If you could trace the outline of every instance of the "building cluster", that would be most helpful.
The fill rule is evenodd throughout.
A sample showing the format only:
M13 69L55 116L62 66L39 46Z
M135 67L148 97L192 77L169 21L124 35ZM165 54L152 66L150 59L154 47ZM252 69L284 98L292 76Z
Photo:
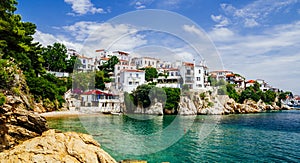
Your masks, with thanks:
M263 91L271 90L276 92L278 89L272 87L262 79L252 80L247 80L242 76L231 71L222 70L209 72L208 68L203 61L199 62L194 61L190 62L176 61L172 62L168 61L163 61L157 58L147 57L133 57L128 53L121 51L114 51L112 52L104 49L96 50L94 57L88 57L80 54L74 50L70 49L68 51L68 57L75 56L80 60L81 64L76 67L78 71L87 72L91 72L97 70L114 56L118 58L119 62L113 67L114 72L109 75L113 82L105 83L106 90L89 90L81 95L81 106L92 106L97 108L104 112L108 112L119 111L123 104L122 99L121 92L128 92L130 93L136 89L139 85L146 84L149 82L155 82L157 87L183 88L184 85L193 90L202 90L203 91L211 89L209 78L213 79L217 82L223 80L228 83L233 84L239 89L244 89L247 87L253 86L256 82L260 84L260 89ZM146 81L146 75L145 68L155 68L159 74L157 78L155 78L150 81Z
M180 88L184 85L186 85L191 89L197 90L201 89L205 89L208 85L208 69L203 62L196 63L195 61L191 62L187 62L177 61L175 62L163 61L157 58L147 57L133 57L128 53L120 51L113 51L113 52L102 49L95 51L97 57L87 57L79 54L74 50L70 49L68 52L68 56L76 55L82 64L76 70L86 72L91 71L98 70L98 67L102 65L108 61L112 56L116 56L119 60L119 63L114 66L114 73L110 75L113 80L112 84L107 84L109 90L114 89L120 91L132 92L137 86L148 83L145 79L145 68L155 68L159 74L158 78L152 79L154 80L150 82L156 82L158 87L165 87Z

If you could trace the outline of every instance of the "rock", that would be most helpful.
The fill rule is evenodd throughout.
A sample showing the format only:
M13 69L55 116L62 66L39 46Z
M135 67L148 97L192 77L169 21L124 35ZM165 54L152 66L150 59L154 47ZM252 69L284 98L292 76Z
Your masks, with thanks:
M187 96L181 96L178 110L178 114L181 115L197 115L197 109L192 100Z
M0 142L0 152L4 150L4 149L8 149L20 143L21 142L34 137L41 135L44 131L48 130L48 129L45 118L37 114L32 111L27 111L29 110L22 109L22 103L18 104L18 98L11 96L10 99L10 103L6 103L6 104L0 107L1 118L0 121L2 121L1 125L6 127L7 128L4 132L0 132L1 141Z
M62 133L58 132L54 130L48 130L41 135L43 136L36 137L32 139L26 141L10 150L0 153L0 162L49 162L90 162L113 163L117 163L110 155L100 148L100 144L96 141L91 136L84 134L72 132Z
M157 115L163 115L163 104L159 102L157 102L153 105L149 107L151 108L147 109L146 114Z

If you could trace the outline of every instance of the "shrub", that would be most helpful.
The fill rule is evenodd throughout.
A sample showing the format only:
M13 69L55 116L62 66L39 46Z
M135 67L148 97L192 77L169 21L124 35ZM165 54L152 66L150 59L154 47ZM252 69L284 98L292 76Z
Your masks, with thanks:
M5 105L6 100L6 96L2 93L0 93L0 105L1 107L4 103Z

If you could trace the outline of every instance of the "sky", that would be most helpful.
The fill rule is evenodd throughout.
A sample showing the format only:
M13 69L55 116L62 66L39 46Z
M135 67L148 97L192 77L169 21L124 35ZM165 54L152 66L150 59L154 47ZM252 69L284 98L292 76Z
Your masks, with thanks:
M263 79L272 86L287 91L291 91L295 94L300 94L300 0L257 0L251 1L245 0L241 1L229 0L19 0L16 13L21 15L23 21L28 21L38 25L34 40L45 46L58 42L65 44L69 48L75 49L90 56L97 49L102 49L126 51L134 55L151 55L172 61L176 59L185 60L206 60L211 70L221 69L216 64L222 64L221 68L241 74L248 79Z

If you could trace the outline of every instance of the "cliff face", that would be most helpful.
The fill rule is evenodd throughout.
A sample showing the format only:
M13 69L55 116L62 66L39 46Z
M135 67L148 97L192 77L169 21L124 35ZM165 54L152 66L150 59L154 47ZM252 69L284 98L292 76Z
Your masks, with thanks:
M261 101L256 102L252 100L245 100L243 104L238 103L231 99L226 95L219 95L212 93L204 92L206 93L193 92L189 92L189 93L183 96L181 96L181 99L179 105L179 114L182 115L194 115L199 114L212 115L233 114L254 113L263 112L269 110L279 110L282 108L278 107L274 102L270 105L266 105L263 101L259 100Z
M0 92L4 102L0 106L0 152L4 150L4 149L8 149L18 144L23 141L41 135L43 131L47 130L46 120L42 117L37 114L33 111L35 105L32 99L23 74L21 70L19 70L17 66L14 65L12 61L8 61L5 65L9 65L6 67L1 67L1 72L3 76L1 76L1 81L5 84L2 84L0 88Z
M0 153L0 162L49 162L91 162L95 163L99 162L104 163L116 163L116 161L108 154L100 148L100 144L94 140L91 136L74 132L60 133L54 130L48 130L42 134L42 136L38 137L28 140L17 146L14 149Z

